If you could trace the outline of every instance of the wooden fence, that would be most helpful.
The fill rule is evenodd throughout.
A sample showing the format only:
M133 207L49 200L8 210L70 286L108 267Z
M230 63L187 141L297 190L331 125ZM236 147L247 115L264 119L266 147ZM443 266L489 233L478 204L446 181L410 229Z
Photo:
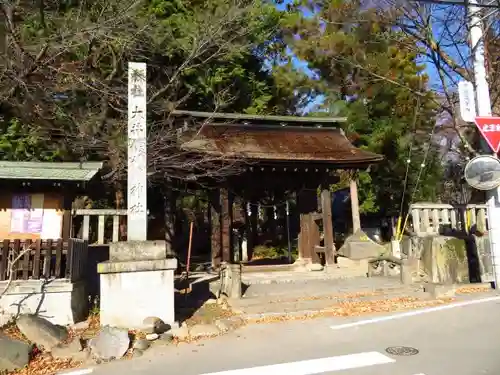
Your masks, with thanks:
M86 240L90 243L97 245L108 244L109 242L126 241L126 225L127 209L75 209L72 213L74 219L80 224L78 229L73 228L72 237L79 238Z
M487 208L486 204L457 205L433 203L415 203L410 206L412 223L414 232L420 235L429 234L436 234L450 230L461 232L467 232L475 227L480 230L488 230L487 213Z
M71 238L67 243L60 240L11 240L7 239L0 242L0 281L11 279L14 280L33 280L54 278L58 279L62 278L66 278L74 282L81 280L84 276L85 269L88 255L88 242L84 240Z
M127 216L127 209L78 209L73 211L73 216L77 218L81 217L83 219L80 230L76 233L73 234L73 237L77 236L82 239L91 242L89 243L104 244L111 241L114 242L121 240L127 240L124 238L120 238L120 218Z

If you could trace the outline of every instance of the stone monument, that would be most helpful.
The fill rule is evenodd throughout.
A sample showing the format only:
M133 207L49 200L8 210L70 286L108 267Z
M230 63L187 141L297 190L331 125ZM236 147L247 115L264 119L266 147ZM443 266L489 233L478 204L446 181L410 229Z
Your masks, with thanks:
M144 319L152 316L157 317L169 324L174 323L174 272L177 267L177 259L167 259L165 241L147 241L147 175L146 78L146 63L129 63L128 84L128 206L127 222L128 241L110 243L110 260L99 264L101 300L100 309L100 324L114 327L135 328L142 328Z

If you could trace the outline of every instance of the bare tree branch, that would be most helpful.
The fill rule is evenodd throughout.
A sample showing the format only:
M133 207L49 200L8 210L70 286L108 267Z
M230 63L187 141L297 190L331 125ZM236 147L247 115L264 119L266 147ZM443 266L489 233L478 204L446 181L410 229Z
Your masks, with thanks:
M20 260L24 255L32 250L32 249L31 245L19 252L19 254L13 259L11 261L9 257L9 263L7 271L8 273L8 279L6 284L4 288L0 293L0 299L7 293L13 281L14 277L15 268ZM10 258L10 253L9 256Z

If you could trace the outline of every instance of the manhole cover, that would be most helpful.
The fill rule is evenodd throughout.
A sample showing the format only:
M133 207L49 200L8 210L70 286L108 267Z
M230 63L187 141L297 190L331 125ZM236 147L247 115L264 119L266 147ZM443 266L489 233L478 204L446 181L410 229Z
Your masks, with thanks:
M419 353L419 350L415 348L402 346L393 346L395 347L390 347L386 348L386 352L392 355L399 356L410 356L415 355Z

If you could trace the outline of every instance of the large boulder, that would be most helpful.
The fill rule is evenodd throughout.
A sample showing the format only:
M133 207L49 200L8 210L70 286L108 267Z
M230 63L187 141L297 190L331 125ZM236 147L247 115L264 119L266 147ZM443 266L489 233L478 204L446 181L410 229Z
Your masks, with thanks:
M420 258L420 269L426 275L429 282L446 284L470 282L469 272L469 268L467 252L467 243L466 239L444 236L429 236L422 238L423 249Z
M45 319L35 315L28 314L26 315L20 315L16 321L16 325L21 332L29 341L50 351L55 346L68 339L68 332L66 328L52 323Z
M26 366L29 362L32 346L23 342L16 340L14 340L0 333L0 373L3 373L5 371L12 371Z
M356 260L369 259L378 257L383 254L388 250L383 246L375 242L368 237L362 230L358 230L353 234L346 239L344 243L338 251L337 254L343 256L352 260Z
M114 359L118 359L124 356L130 347L130 340L128 330L106 326L104 326L99 332L97 336L89 341L89 345L92 355L97 359L106 361Z

